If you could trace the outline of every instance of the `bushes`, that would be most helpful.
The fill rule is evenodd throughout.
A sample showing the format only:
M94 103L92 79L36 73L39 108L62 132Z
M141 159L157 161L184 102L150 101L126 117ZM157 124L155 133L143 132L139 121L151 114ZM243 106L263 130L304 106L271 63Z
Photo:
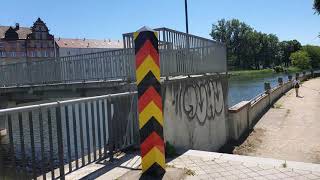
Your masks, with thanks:
M305 45L307 46L303 46L303 50L307 52L309 55L311 62L310 61L312 68L318 68L320 65L320 48L319 46Z
M285 70L286 69L282 66L276 66L273 68L276 73L284 72Z
M303 50L302 50L295 52L290 55L290 59L293 65L297 67L302 69L306 69L310 68L310 58L309 54L305 51Z

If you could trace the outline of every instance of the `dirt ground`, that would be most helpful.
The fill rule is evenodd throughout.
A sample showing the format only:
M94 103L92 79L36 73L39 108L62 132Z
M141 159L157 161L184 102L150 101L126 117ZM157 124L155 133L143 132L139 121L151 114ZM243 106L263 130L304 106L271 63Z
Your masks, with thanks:
M307 162L314 163L320 163L320 78L305 81L300 89L300 97L296 97L294 90L290 90L288 93L275 103L274 107L267 112L256 125L253 131L245 141L239 146L234 149L233 153L238 154L251 156L266 157L286 160Z

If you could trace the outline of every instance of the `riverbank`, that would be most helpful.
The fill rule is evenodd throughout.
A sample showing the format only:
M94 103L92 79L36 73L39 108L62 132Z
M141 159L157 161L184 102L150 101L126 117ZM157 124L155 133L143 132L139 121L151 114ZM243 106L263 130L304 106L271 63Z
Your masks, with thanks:
M234 153L243 155L263 157L274 158L288 160L316 163L320 163L320 138L319 140L320 133L319 129L320 125L319 119L317 115L320 109L320 78L312 79L303 83L300 89L300 98L295 97L294 90L290 90L287 94L277 101L273 108L270 109L260 120L255 126L253 131L247 139L240 146L235 149Z
M302 70L296 67L289 67L283 72L277 72L273 69L269 69L253 70L245 70L229 71L231 81L232 80L254 78L262 78L279 74L293 74L299 72L303 71Z

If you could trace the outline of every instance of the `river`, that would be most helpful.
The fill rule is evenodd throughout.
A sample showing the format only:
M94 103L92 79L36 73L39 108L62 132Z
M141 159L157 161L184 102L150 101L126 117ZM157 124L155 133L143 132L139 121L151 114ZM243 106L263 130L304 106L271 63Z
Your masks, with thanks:
M279 77L282 77L284 82L288 82L288 75L286 74L272 74L274 75L269 75L262 78L249 78L245 79L241 78L230 78L229 81L228 103L229 107L231 107L236 104L242 101L249 100L253 99L253 98L264 91L264 83L266 82L270 82L272 87L273 87L277 86Z

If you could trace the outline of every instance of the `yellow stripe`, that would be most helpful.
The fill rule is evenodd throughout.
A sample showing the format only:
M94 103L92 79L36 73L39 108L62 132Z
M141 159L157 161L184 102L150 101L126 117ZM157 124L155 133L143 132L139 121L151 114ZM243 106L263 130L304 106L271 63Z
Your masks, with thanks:
M148 73L149 71L153 71L152 72L159 82L160 80L160 69L156 63L154 62L153 58L149 55L148 55L136 71L137 83L138 85L141 82Z
M156 147L153 147L142 159L142 172L145 172L147 170L156 162L164 169L165 169L165 158L163 153Z
M143 110L140 114L139 112L139 125L140 129L145 125L152 116L163 126L163 119L162 110L158 108L158 107L152 100Z
M154 33L156 38L158 39L158 32L156 30Z
M134 34L134 40L137 38L140 32L134 32L133 36Z

